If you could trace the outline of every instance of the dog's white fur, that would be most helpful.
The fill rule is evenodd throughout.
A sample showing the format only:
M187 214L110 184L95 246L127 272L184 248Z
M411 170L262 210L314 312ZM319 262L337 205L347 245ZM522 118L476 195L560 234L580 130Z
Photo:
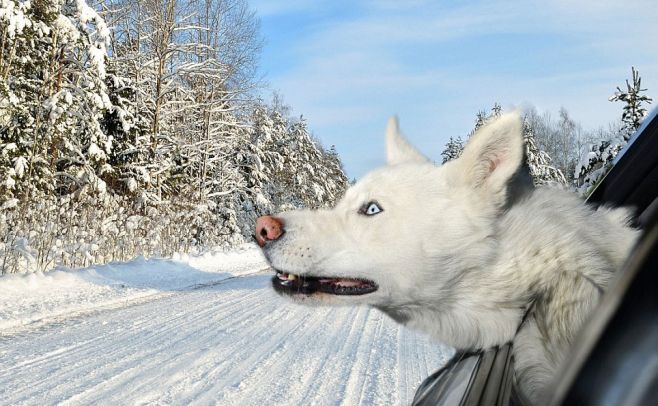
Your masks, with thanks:
M333 210L288 212L278 215L285 222L285 233L279 240L268 243L263 250L274 268L290 273L313 276L366 278L374 281L380 286L376 292L360 296L337 296L324 293L292 296L303 303L364 304L379 308L401 323L426 332L443 342L460 349L483 349L513 341L517 383L528 398L534 401L540 400L574 336L598 301L614 272L619 269L635 241L637 232L629 226L626 211L606 209L592 210L578 198L565 191L541 188L514 195L511 186L524 170L524 147L518 113L509 113L481 129L471 137L461 157L440 166L433 165L400 135L396 119L390 119L386 133L388 165L369 174L347 191L343 198ZM363 215L358 210L369 201L376 201L384 211L372 216ZM531 316L516 333L531 302L535 305Z

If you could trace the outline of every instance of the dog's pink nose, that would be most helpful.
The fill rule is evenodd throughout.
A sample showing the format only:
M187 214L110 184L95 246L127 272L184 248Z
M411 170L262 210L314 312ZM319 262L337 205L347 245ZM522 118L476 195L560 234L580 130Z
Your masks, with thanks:
M271 241L277 239L283 234L284 230L284 224L282 219L270 216L262 216L257 219L256 224L256 240L259 246L263 247L269 239Z

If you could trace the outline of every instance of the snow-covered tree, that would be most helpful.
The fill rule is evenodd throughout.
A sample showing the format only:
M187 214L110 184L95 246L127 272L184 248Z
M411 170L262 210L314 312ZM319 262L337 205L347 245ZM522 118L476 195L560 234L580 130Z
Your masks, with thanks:
M108 154L108 164L112 169L102 176L113 192L120 194L128 194L136 197L140 200L148 200L146 193L153 188L149 167L149 160L151 156L149 152L149 141L150 131L149 110L138 103L140 90L131 78L123 76L124 73L114 60L110 60L106 82L112 107L106 111L102 124L104 133L112 139L113 148Z
M546 152L551 158L552 165L561 171L565 176L570 184L573 182L573 176L576 165L579 161L580 157L580 152L585 146L593 141L593 135L583 130L581 126L574 120L565 108L560 108L557 119L554 119L552 115L548 112L540 114L534 108L526 109L525 116L534 133L537 145L542 150Z
M632 85L626 80L627 91L622 91L618 86L616 92L610 97L608 101L622 101L626 103L623 109L621 124L618 128L609 131L607 135L592 143L583 151L580 161L575 169L574 175L579 192L585 195L589 194L611 167L613 160L629 141L631 136L640 125L647 113L642 103L650 103L652 99L641 93L647 90L641 88L641 79L638 72L632 66Z
M546 152L539 149L536 142L533 130L527 118L524 118L522 128L527 162L535 185L552 184L557 184L566 186L567 182L562 172L551 165L551 158Z
M486 109L478 111L476 114L476 118L474 128L468 135L469 137L476 131L483 126L488 122L501 116L502 114L502 108L499 103L495 102L490 113L488 113Z
M500 117L502 114L502 106L498 103L496 102L492 108L491 115L490 113L490 118L494 118L493 119Z
M476 117L474 131L482 127L486 122L488 118L488 114L487 114L486 110L481 110L476 113Z
M292 122L275 110L268 113L263 106L255 110L253 142L257 147L257 151L264 173L260 175L263 193L267 200L276 211L297 207L318 208L332 205L341 197L347 186L347 179L342 169L342 165L334 148L325 152L309 133L306 122L302 117Z
M653 99L642 93L648 89L641 89L641 78L638 71L632 66L632 85L626 79L626 91L617 86L617 90L609 99L609 101L620 101L625 103L623 108L622 119L624 126L624 140L628 141L633 133L638 129L648 112L643 103L650 104Z
M304 119L291 120L279 97L270 108L254 102L254 90L261 84L256 72L260 40L257 20L245 0L102 0L98 5L101 15L82 0L42 0L36 1L0 0L0 273L46 270L56 265L79 266L146 255L168 255L243 242L251 233L256 216L291 207L321 207L333 204L343 192L347 182L335 149L326 151L310 134Z
M282 208L291 207L301 207L316 208L325 206L334 200L333 188L328 179L323 152L309 134L306 121L301 116L299 119L289 124L287 131L279 141L279 145L284 146L284 160L282 169L276 172L272 178L277 184L278 193L274 200L277 206Z
M324 151L323 156L323 161L324 171L326 174L325 186L327 190L328 200L327 198L323 206L333 206L343 195L348 186L348 179L344 171L344 169L335 145L332 145L328 151Z
M106 165L107 153L112 149L112 141L101 129L103 114L111 106L104 81L106 50L109 31L102 18L83 1L63 1L17 2L5 0L1 9L3 38L2 67L6 80L0 91L6 95L10 103L3 103L5 122L0 131L5 159L13 162L13 169L5 162L3 166L4 190L1 194L6 198L13 196L26 196L36 190L48 192L54 188L60 193L69 193L88 186L102 193L106 186L99 176L109 169Z
M540 148L536 139L534 123L536 119L536 112L531 111L523 116L522 128L527 161L533 181L535 185L550 184L555 184L566 185L567 181L562 171L551 163L551 156L545 151ZM476 122L475 127L469 135L470 136L481 127L490 121L494 120L502 115L502 108L499 103L495 103L490 114L485 110L479 111L476 116ZM457 157L463 148L461 140L458 137L457 142L451 138L445 150L442 154L444 157L444 163L455 157L455 150Z
M454 159L458 158L461 154L464 148L464 143L460 136L456 138L450 137L450 138L444 149L441 154L443 159L442 163L445 163Z
M605 175L614 158L622 148L621 142L603 140L590 146L589 150L584 153L581 161L578 166L578 172L575 173L581 184L578 189L581 193L585 195L591 192L591 187L597 184L600 179Z
M29 2L6 0L0 3L0 83L0 204L14 198L23 198L40 190L52 190L54 186L54 174L53 165L47 154L48 149L53 145L54 135L45 125L49 117L43 105L54 92L54 88L60 80L56 62L59 58L59 50L54 41L57 22L69 21L61 17L58 3L54 1L43 1L38 10Z

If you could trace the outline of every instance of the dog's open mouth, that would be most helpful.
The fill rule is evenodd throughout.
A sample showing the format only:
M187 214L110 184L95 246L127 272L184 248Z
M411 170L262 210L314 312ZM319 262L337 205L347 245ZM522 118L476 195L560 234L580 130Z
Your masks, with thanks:
M374 292L378 287L376 283L369 280L356 278L322 277L300 276L276 270L276 274L272 279L272 285L277 292L293 295L298 294L303 294L308 295L320 292L336 295L362 295Z

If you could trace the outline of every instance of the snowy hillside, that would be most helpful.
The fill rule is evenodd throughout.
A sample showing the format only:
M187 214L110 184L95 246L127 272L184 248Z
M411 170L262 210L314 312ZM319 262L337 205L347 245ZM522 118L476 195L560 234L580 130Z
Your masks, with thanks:
M397 325L377 311L366 308L307 308L291 304L276 295L268 285L271 274L255 246L246 245L232 252L182 258L177 261L139 259L129 263L100 266L73 272L60 271L0 278L0 405L83 404L219 404L223 405L304 404L408 404L421 380L447 360L451 350L431 342L425 337Z

